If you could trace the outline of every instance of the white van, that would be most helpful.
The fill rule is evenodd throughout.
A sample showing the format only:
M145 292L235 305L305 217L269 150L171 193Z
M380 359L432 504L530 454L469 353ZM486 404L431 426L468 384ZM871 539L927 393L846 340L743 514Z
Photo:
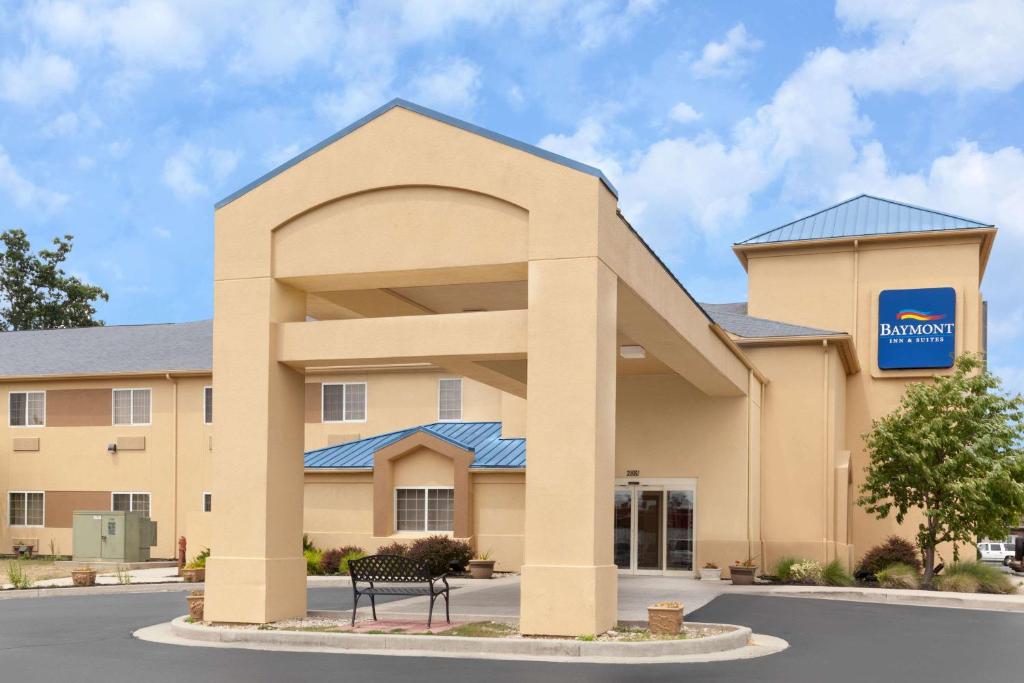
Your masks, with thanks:
M1005 565L1014 558L1014 542L1012 540L1000 542L984 541L977 545L982 561L989 562L999 562Z

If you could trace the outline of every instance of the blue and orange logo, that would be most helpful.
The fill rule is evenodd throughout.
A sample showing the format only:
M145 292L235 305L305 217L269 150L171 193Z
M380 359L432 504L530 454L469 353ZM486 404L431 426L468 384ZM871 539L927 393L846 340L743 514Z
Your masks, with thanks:
M896 314L896 319L901 321L908 320L920 321L924 322L941 320L945 318L946 314L935 314L928 312L912 309L902 309Z

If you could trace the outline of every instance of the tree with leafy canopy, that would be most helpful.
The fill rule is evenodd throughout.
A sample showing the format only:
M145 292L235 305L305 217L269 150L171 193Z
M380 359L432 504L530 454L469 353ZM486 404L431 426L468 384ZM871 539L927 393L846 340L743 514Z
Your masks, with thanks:
M922 511L916 539L924 558L924 582L929 584L934 574L937 544L948 542L954 543L954 560L958 559L958 544L972 544L978 537L1003 538L1009 527L1018 524L1024 511L1024 397L1003 394L999 378L988 372L981 357L965 353L956 360L953 374L935 377L933 382L909 384L899 406L892 413L873 422L873 429L864 436L870 459L858 504L881 519L895 511L895 519L901 524L912 509Z
M71 235L53 238L54 249L43 249L33 255L26 233L19 229L11 229L0 234L3 249L0 253L0 331L8 331L101 326L104 322L94 318L96 311L94 303L98 300L108 301L108 294L101 288L84 282L77 277L66 274L61 267L71 251L73 239Z

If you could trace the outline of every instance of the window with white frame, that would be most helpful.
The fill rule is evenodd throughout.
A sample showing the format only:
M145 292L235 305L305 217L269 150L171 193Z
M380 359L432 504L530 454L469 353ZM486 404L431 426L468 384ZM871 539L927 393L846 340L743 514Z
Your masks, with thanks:
M400 532L453 531L454 517L454 489L439 487L426 487L422 488L396 488L396 530Z
M117 426L130 425L148 425L151 421L151 389L113 389L113 425Z
M111 509L114 511L135 511L142 512L145 517L149 517L151 508L150 494L137 492L114 492L112 495L112 502Z
M204 424L212 424L213 418L213 389L210 385L204 388Z
M203 512L211 512L212 508L212 496L211 492L203 492Z
M362 422L366 420L366 405L367 387L366 383L342 383L338 384L322 384L322 422Z
M462 419L462 378L445 378L439 380L439 405L438 414L439 420L446 421L458 421Z
M30 392L9 392L9 425L13 427L20 426L45 426L45 391L32 391Z
M9 526L44 526L45 520L45 492L13 491L9 493L8 509L9 513L8 522Z

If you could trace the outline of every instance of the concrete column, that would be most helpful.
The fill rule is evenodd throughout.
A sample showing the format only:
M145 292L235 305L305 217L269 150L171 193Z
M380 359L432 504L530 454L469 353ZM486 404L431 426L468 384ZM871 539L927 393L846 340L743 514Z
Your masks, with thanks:
M304 376L277 361L276 324L304 319L305 299L303 293L264 277L218 280L215 284L214 359L214 412L213 495L214 535L207 571L205 617L216 622L261 623L306 615L306 570L301 545L303 509L303 448Z
M617 277L596 257L530 261L529 268L527 451L525 522L525 562L522 569L521 630L527 634L574 635L604 632L617 622L617 569L613 563L613 508L615 441Z

